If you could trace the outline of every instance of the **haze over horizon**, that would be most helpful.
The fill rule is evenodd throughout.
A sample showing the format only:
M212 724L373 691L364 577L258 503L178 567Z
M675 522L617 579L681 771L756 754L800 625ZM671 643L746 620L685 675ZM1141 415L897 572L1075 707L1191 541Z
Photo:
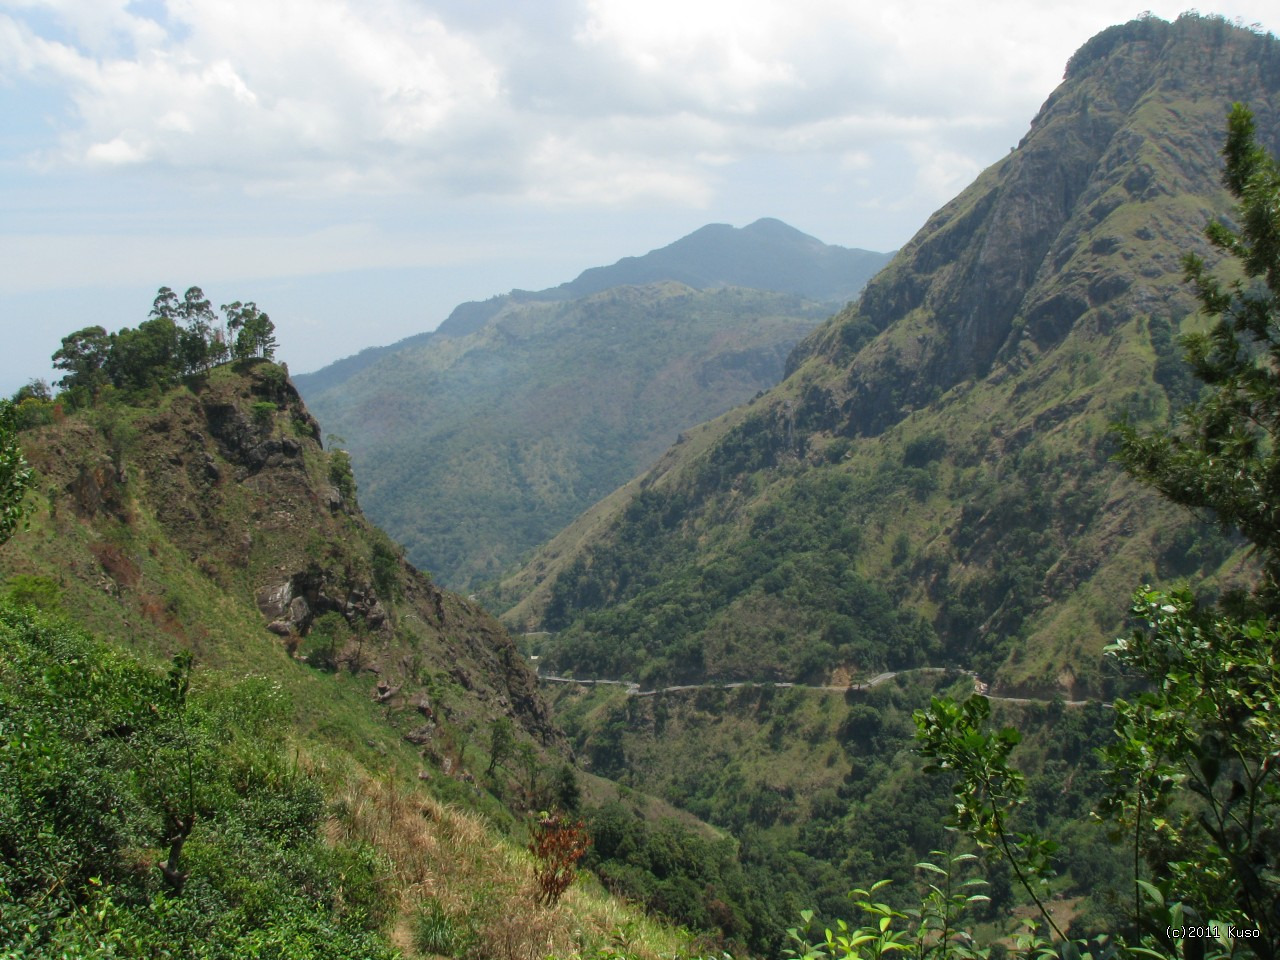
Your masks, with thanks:
M881 251L903 245L931 213L1018 142L1075 50L1098 31L1144 11L1096 0L1038 8L996 0L960 7L930 0L874 8L825 0L706 2L559 0L538 5L450 0L211 2L204 0L0 0L0 98L7 120L0 144L4 224L0 231L0 319L9 347L0 363L0 391L49 374L49 357L66 333L95 322L112 330L144 320L157 286L201 285L214 303L253 299L276 320L281 356L299 373L436 326L458 302L562 283L584 270L661 247L712 221L739 226L773 216L828 243ZM1269 2L1233 0L1224 17L1276 29ZM1154 4L1151 13L1172 20L1183 7Z

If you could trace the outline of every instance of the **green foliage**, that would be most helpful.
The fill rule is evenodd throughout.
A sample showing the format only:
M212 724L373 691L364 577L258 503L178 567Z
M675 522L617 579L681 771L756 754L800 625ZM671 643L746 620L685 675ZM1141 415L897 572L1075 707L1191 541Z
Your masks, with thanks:
M437 899L428 899L422 904L413 920L412 933L414 947L422 953L430 956L461 957L465 955L477 937L465 918L458 917L446 911Z
M226 318L226 327L231 340L231 357L237 360L258 357L272 360L277 344L274 333L274 325L267 314L258 309L256 303L236 301L220 307Z
M8 540L22 522L27 512L24 500L33 480L31 471L17 441L16 411L13 405L7 401L0 401L0 545Z
M512 755L515 745L514 725L508 716L500 716L490 724L489 735L489 751L490 759L486 771L486 775L492 775L498 765Z
M170 287L160 287L147 320L109 335L102 326L89 326L63 338L61 348L53 354L53 366L67 373L59 382L64 391L61 396L73 409L94 405L108 386L135 393L167 388L187 376L206 374L213 366L229 359L273 358L276 344L272 321L252 303L223 305L227 324L220 327L210 303L199 287L188 288L181 301Z
M39 379L35 379L17 390L11 399L15 410L15 426L20 431L53 423L55 416L54 405L48 383Z
M325 670L333 670L338 667L339 657L351 635L351 630L345 618L337 611L329 611L314 619L299 646L298 653L312 665Z
M715 935L723 943L745 944L762 953L779 942L768 938L778 933L776 911L787 907L777 901L776 876L769 880L767 871L760 871L758 886L744 871L729 840L709 838L678 822L667 819L651 825L617 801L588 810L585 823L594 843L584 862L612 892L641 902L649 909L690 928ZM770 867L781 867L781 858Z
M61 347L52 355L52 366L67 373L58 383L68 395L73 406L85 406L92 402L108 379L104 368L108 358L111 342L103 326L95 325L77 331L62 338Z
M866 889L854 889L848 896L864 919L862 926L854 927L844 919L836 920L834 927L825 927L818 942L809 941L814 919L813 910L801 911L806 929L788 928L788 937L792 945L785 954L798 960L879 960L894 953L923 960L930 958L962 960L977 960L991 955L990 947L978 947L965 925L975 919L970 912L988 899L985 894L974 892L987 884L972 873L978 858L972 854L947 855L941 851L932 851L933 860L916 863L918 905L899 909L875 897L891 882L884 879Z
M1026 832L1016 832L1011 821L1013 812L1027 801L1025 776L1010 764L1009 755L1021 740L1021 734L1010 726L991 733L985 729L990 715L989 699L975 694L960 704L945 698L934 698L929 709L916 713L920 752L935 763L925 772L952 771L957 776L953 789L955 822L983 849L996 851L1013 868L1018 880L1060 940L1066 938L1042 902L1043 890L1054 873L1051 860L1057 845Z
M1238 231L1216 222L1206 231L1211 244L1238 260L1244 276L1227 284L1213 276L1205 262L1191 253L1184 260L1187 278L1194 286L1204 312L1216 319L1208 332L1183 338L1188 360L1197 376L1210 388L1207 396L1185 409L1179 428L1172 433L1143 435L1131 427L1121 427L1119 458L1129 471L1173 501L1195 510L1209 510L1224 527L1237 530L1255 546L1264 568L1262 591L1280 609L1280 446L1280 206L1280 167L1258 144L1252 115L1238 103L1229 115L1223 181L1240 203Z
M884 587L857 572L864 541L857 519L892 477L856 478L838 474L803 474L727 533L714 553L702 544L700 518L715 482L705 479L717 468L710 460L688 486L640 491L630 502L610 536L582 554L553 583L545 619L548 628L566 628L544 648L548 663L586 675L643 677L646 683L687 682L713 677L727 679L817 679L838 664L854 663L865 670L913 666L941 653L936 635L921 617L897 608Z
M276 404L269 401L259 401L252 404L251 409L251 416L256 426L262 430L269 429L274 420L277 410Z
M114 387L127 390L142 391L153 387L162 389L176 383L183 371L179 342L179 329L173 321L166 317L157 317L143 322L135 329L125 328L112 336L110 349L103 368Z
M403 593L400 582L401 558L399 549L381 530L375 529L371 537L371 550L370 561L374 585L378 595L388 602L399 598Z
M270 957L391 957L376 930L389 916L390 903L368 854L354 847L329 847L317 834L324 806L319 786L285 760L280 739L290 711L273 684L251 678L232 685L193 673L190 656L179 656L166 672L108 650L63 622L0 604L0 942L22 957L102 956Z
M32 606L44 612L55 612L61 607L63 591L55 581L48 577L36 575L17 574L6 580L0 593L4 600L15 606Z
M1160 317L1150 317L1147 324L1152 347L1156 355L1154 378L1166 393L1171 413L1177 415L1197 398L1201 386L1184 360L1175 335L1175 327L1167 319Z
M350 455L344 449L335 449L330 451L328 472L329 478L336 488L344 501L349 504L355 504L357 492L356 482L352 471Z
M1257 931L1259 939L1244 945L1261 956L1274 956L1280 945L1280 778L1274 759L1280 755L1280 722L1272 715L1280 697L1280 677L1276 670L1280 632L1262 617L1245 620L1198 607L1189 592L1164 593L1148 589L1136 596L1132 614L1142 626L1108 648L1122 668L1148 680L1152 687L1132 701L1116 700L1116 739L1106 750L1114 787L1104 812L1132 832L1134 854L1146 861L1150 886L1159 892L1157 903L1180 903L1186 916ZM1148 923L1148 933L1172 947L1163 922Z
M581 789L576 771L571 764L565 763L558 768L554 782L554 799L558 808L570 814L575 814L579 811L581 803Z

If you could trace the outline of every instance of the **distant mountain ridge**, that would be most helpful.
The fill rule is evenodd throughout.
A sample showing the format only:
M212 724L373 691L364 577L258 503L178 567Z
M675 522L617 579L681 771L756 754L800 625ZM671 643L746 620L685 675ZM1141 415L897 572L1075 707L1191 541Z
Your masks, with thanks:
M578 298L616 286L671 280L699 289L733 286L795 294L814 300L844 301L856 297L868 279L891 259L892 254L829 245L774 218L762 218L740 229L726 224L710 224L671 244L639 257L626 257L611 266L587 269L574 280L543 293Z
M872 275L891 260L892 254L829 245L776 219L764 217L740 229L726 224L709 224L668 245L637 257L626 257L610 266L588 268L574 280L537 292L514 290L507 296L517 301L536 301L577 299L618 286L673 281L700 290L731 286L793 294L811 300L842 303L855 298ZM502 297L459 305L441 325L438 332L460 337L477 329L500 309Z
M709 224L672 243L640 256L624 258L613 265L585 269L576 279L541 291L516 290L481 301L471 301L458 305L437 328L385 346L372 347L316 371L293 377L303 394L317 395L394 351L424 343L437 333L457 337L476 331L510 302L550 301L576 299L617 286L674 281L700 291L726 285L793 294L806 299L841 304L856 297L868 280L891 259L892 254L829 245L776 219L764 217L741 229L724 224Z
M537 293L518 291L483 302L461 304L439 330L366 352L295 381L326 430L345 438L354 462L364 507L404 545L415 563L459 589L497 575L655 457L686 427L719 413L776 383L793 345L847 300L887 256L829 246L776 220L762 220L741 229L712 224L658 251L585 272L568 284Z

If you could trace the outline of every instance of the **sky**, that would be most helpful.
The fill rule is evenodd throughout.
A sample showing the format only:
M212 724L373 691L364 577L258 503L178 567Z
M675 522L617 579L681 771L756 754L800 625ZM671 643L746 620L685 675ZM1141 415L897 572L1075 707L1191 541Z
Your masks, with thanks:
M0 391L7 395L34 377L53 378L48 360L66 334L95 323L113 330L145 320L158 287L201 286L214 304L252 300L276 322L280 358L297 374L437 326L457 303L569 281L584 269L645 253L713 222L740 226L773 216L826 242L881 251L903 246L933 211L1019 142L1074 50L1103 28L1148 12L1173 20L1185 6L1084 0L1031 4L1023 0L642 0L0 0ZM1211 12L1274 32L1279 28L1272 0L1227 0Z

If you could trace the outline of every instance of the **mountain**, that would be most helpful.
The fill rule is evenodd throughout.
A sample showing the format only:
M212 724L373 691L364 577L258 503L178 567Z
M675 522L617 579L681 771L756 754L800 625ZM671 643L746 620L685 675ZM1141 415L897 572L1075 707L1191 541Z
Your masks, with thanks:
M359 355L296 381L327 432L344 437L360 480L362 501L373 518L406 547L412 561L458 589L496 577L591 504L654 460L684 428L723 412L778 381L789 349L859 288L885 257L823 244L775 220L762 220L742 229L711 225L661 250L582 273L576 281L539 293L521 292L458 307L438 331Z
M1202 228L1232 210L1217 174L1227 107L1237 99L1253 108L1267 144L1280 137L1280 43L1216 19L1186 16L1171 24L1149 17L1109 29L1080 48L1019 146L937 213L852 304L802 342L788 359L788 378L762 397L692 431L656 465L586 513L504 584L497 597L519 629L555 631L540 651L551 665L587 676L633 677L648 682L703 679L798 680L932 663L975 668L1000 689L1084 694L1104 689L1098 652L1122 627L1129 593L1143 582L1232 576L1234 545L1135 486L1110 461L1109 424L1121 418L1158 427L1195 391L1175 338L1198 323L1179 260L1188 251L1209 255Z
M346 461L321 449L319 428L281 367L262 360L217 367L207 377L169 392L161 404L110 402L24 431L20 439L43 492L30 528L14 538L0 557L0 575L44 580L77 619L104 636L127 637L138 650L165 655L184 648L212 666L286 674L308 690L330 677L350 677L345 695L414 738L431 753L443 750L444 731L456 723L459 737L506 715L543 748L558 749L559 739L526 666L501 626L476 605L438 588L403 560L399 548L365 520L355 498Z
M1204 326L1182 278L1181 255L1192 251L1214 260L1202 231L1214 219L1233 215L1218 156L1232 100L1251 106L1266 146L1280 147L1280 41L1191 14L1169 24L1149 17L1106 30L1079 49L1020 144L934 215L855 302L809 335L790 356L784 381L746 404L684 433L656 464L593 506L486 597L542 664L545 687L583 765L664 799L732 832L749 860L783 853L776 875L804 879L807 902L838 916L834 894L887 879L908 892L921 880L916 864L954 846L943 827L955 805L947 777L924 774L912 716L940 692L958 699L988 689L994 727L1016 725L1023 738L1012 759L1027 778L1026 828L1060 842L1052 898L1073 916L1072 935L1115 931L1124 925L1134 876L1112 842L1087 822L1105 790L1098 748L1113 738L1110 699L1133 692L1104 662L1100 649L1125 630L1131 594L1145 582L1187 581L1206 594L1253 579L1242 546L1135 484L1112 463L1111 423L1126 418L1147 429L1162 429L1199 389L1182 358L1176 335ZM989 872L992 917L1017 908L1007 884Z
M538 292L518 290L483 301L470 301L455 308L436 330L417 334L390 345L368 348L353 356L342 359L314 372L293 377L299 388L308 397L320 395L397 350L424 344L438 333L461 337L477 330L509 303L577 299L618 286L675 281L701 291L726 286L793 294L804 299L842 304L857 296L869 278L888 262L892 254L828 245L774 218L763 218L741 229L724 224L710 224L671 244L638 257L626 257L611 266L588 268L574 280Z
M590 886L553 905L538 900L534 861L523 851L529 816L576 799L578 778L532 673L503 628L477 605L432 585L359 510L347 457L322 449L319 430L281 365L248 359L176 383L128 393L105 388L95 404L78 410L73 397L27 396L18 408L19 442L34 471L29 523L0 548L0 729L0 941L21 956L170 955L216 957L256 954L350 957L594 954L623 923L649 956L680 954L687 939ZM583 799L610 795L591 778L583 778Z
M725 224L710 224L669 245L639 257L627 257L610 266L587 269L574 280L534 296L577 299L621 285L637 285L670 280L701 290L724 286L732 286L794 294L812 300L843 302L856 297L867 281L888 261L892 255L828 245L773 218L763 218L739 230Z

